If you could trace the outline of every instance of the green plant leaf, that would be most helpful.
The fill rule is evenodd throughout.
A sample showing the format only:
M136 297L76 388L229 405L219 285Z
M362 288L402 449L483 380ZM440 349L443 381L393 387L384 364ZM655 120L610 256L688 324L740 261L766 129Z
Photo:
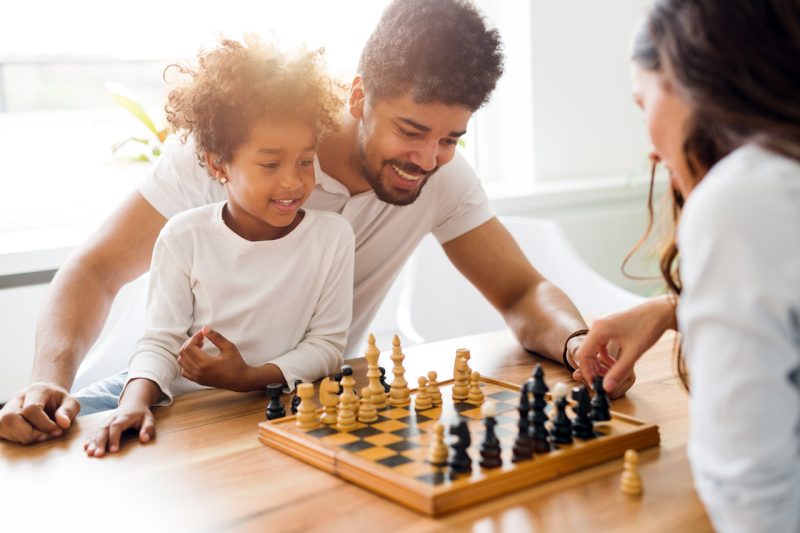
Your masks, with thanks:
M123 86L116 83L110 82L105 85L110 92L113 99L121 106L137 118L141 122L160 140L161 137L154 123L142 106L131 97Z
M149 145L149 141L147 139L136 137L131 137L118 142L117 142L112 145L112 152L114 154L122 148L127 144L132 141L146 145Z

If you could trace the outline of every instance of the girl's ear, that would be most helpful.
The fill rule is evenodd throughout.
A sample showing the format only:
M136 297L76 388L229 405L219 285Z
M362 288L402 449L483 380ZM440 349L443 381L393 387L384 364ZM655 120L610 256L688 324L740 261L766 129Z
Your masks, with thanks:
M348 102L348 106L350 113L354 118L359 119L363 117L366 94L365 93L364 80L360 75L356 75L353 80L350 87Z
M205 157L205 162L208 169L213 178L223 184L227 182L228 178L222 161L218 153L206 152Z

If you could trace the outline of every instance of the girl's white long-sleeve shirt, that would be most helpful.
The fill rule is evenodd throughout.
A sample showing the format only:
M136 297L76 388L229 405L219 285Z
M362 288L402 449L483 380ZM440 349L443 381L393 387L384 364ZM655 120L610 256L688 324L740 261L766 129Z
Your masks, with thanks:
M152 259L146 319L146 332L140 340L130 361L128 379L147 378L158 384L164 394L158 405L169 405L174 395L205 388L180 376L177 353L186 340L205 325L214 329L236 345L247 365L256 366L271 363L279 367L291 389L295 380L310 382L335 372L341 364L352 314L354 239L350 223L338 214L308 210L297 227L281 239L255 242L244 239L227 227L222 218L223 202L193 209L179 214L169 220L157 240ZM202 348L214 356L219 352L208 340Z
M800 163L753 145L746 145L717 163L691 194L683 212L678 235L683 287L678 312L691 383L691 426L688 451L698 492L716 528L721 531L800 532Z

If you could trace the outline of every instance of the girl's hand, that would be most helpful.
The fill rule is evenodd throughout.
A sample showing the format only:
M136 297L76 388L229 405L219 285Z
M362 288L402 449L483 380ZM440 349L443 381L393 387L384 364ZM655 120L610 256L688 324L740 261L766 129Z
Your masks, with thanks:
M177 361L181 368L181 375L201 385L241 392L248 390L246 386L253 368L246 364L236 346L219 333L207 327L203 327L184 343L179 353ZM201 349L206 338L220 350L218 355L212 356Z
M98 430L84 442L84 449L89 457L103 457L106 452L114 453L119 450L121 436L124 431L131 428L139 428L139 441L144 444L152 440L155 436L155 421L152 412L146 405L136 404L123 405L112 411L110 415L105 419Z
M581 373L578 377L591 384L595 376L604 376L603 387L611 396L618 396L620 390L625 391L632 383L634 365L647 349L654 345L667 329L675 328L675 309L668 298L654 298L625 311L608 315L595 321L590 330L575 354L575 358L579 368L576 374ZM617 354L610 348L615 345L618 350Z

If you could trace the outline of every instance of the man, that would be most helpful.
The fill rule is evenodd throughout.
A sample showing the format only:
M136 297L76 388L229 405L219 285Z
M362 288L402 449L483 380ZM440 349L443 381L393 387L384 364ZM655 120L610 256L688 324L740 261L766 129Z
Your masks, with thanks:
M316 188L306 206L339 212L351 221L356 238L356 249L353 321L346 355L352 354L405 260L428 232L435 234L451 261L499 310L523 347L555 360L570 362L586 325L569 299L532 267L506 229L492 213L476 174L454 150L473 112L486 103L504 68L498 31L487 29L483 17L465 0L397 0L387 8L366 45L351 87L341 131L319 142ZM32 384L9 401L0 414L0 438L29 444L62 435L81 408L68 391L80 362L101 330L117 290L147 269L156 238L167 218L183 210L225 199L223 190L198 163L191 140L185 144L174 142L166 149L152 175L59 270L39 320Z

